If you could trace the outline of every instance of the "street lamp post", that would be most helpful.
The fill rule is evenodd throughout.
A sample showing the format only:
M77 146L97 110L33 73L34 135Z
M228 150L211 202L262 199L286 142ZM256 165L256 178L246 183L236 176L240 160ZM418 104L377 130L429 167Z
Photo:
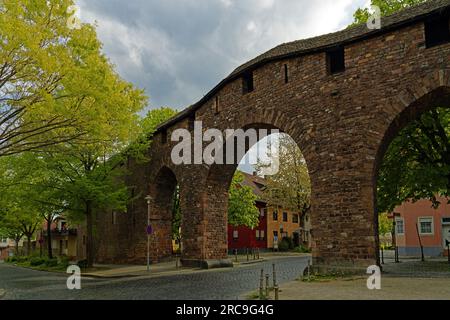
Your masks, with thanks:
M150 218L150 214L152 197L149 195L145 197L145 199L147 202L147 227L146 231L147 235L147 271L150 271L150 237L151 231Z

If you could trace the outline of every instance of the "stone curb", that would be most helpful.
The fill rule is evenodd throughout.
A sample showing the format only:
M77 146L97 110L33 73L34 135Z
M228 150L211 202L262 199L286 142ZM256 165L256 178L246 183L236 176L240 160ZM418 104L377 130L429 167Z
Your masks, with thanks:
M0 300L5 296L6 292L4 289L0 289Z

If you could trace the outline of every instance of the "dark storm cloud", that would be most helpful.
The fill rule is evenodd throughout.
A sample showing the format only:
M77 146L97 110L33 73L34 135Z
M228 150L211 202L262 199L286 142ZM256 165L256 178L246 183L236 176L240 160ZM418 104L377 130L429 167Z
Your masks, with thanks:
M257 55L281 43L333 31L341 28L350 22L352 13L356 8L365 4L366 0L321 0L317 1L301 0L174 0L80 0L76 2L81 8L81 19L91 22L97 21L99 37L104 44L104 50L124 78L145 89L150 98L150 107L166 105L181 109L197 101L236 67Z

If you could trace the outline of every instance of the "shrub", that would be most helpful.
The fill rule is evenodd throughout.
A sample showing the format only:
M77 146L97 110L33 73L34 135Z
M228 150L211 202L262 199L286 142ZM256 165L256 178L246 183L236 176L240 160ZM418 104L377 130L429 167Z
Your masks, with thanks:
M46 260L47 259L38 257L34 257L30 259L30 266L39 266L44 264L45 262L46 264Z
M289 250L294 249L294 243L292 238L290 237L283 237L282 242L281 240L281 244L283 241L286 242L287 248L285 251Z
M82 260L78 261L77 265L82 269L86 269L88 264L86 259L84 260Z
M47 267L56 267L58 264L58 259L56 258L51 258L53 259L48 259L45 264L46 264Z
M17 257L15 256L11 256L5 259L6 264L7 263L12 263L17 262Z
M288 240L285 239L287 238L283 238L281 242L280 242L278 246L280 252L281 251L288 251L289 249L289 244Z
M29 259L29 257L27 256L16 256L16 262L19 263L23 263L28 261Z
M301 253L310 253L311 251L311 249L306 247L306 246L301 245L297 247L293 250L296 252Z
M59 257L58 265L64 268L67 268L69 264L69 258L65 256L61 256L63 257Z

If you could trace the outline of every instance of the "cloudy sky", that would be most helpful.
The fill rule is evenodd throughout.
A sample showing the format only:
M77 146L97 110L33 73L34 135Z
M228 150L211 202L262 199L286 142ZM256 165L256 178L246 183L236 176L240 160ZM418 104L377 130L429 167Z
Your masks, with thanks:
M79 15L84 22L97 22L99 39L104 43L104 51L115 65L120 75L137 86L144 89L150 97L150 108L166 106L182 109L196 102L234 69L248 60L281 43L318 35L342 29L352 21L352 15L356 8L367 5L368 0L171 0L75 0L80 9Z

